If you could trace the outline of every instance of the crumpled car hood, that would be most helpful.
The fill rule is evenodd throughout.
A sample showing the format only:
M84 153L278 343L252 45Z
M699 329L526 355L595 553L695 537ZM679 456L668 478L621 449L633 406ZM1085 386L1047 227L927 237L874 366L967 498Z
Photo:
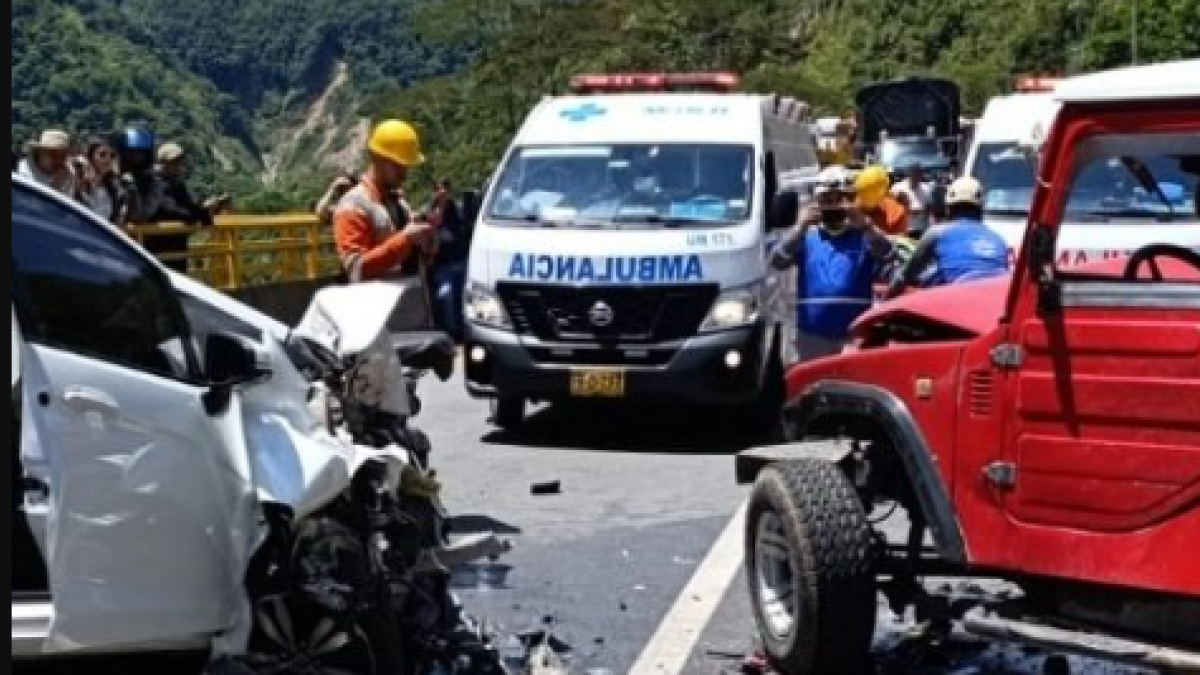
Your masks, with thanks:
M859 318L852 327L852 335L862 336L871 326L899 315L914 316L977 336L992 330L997 326L1003 315L1010 285L1011 274L996 278L923 290L877 305Z

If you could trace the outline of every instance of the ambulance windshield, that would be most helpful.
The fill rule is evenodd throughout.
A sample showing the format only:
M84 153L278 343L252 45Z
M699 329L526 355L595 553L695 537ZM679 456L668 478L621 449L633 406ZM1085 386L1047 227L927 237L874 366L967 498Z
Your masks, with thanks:
M1179 156L1149 145L1150 141L1131 142L1124 148L1128 155L1114 151L1091 153L1081 167L1068 202L1065 218L1098 222L1114 219L1143 219L1174 220L1195 212L1191 200L1197 178L1182 168ZM1033 199L1035 178L1032 160L1011 143L985 143L980 146L971 174L983 184L985 195L985 212L991 216L1027 217Z
M754 154L752 146L695 144L591 144L587 145L524 147L514 151L500 174L486 212L491 219L546 224L592 226L600 224L659 227L702 226L744 221L751 216L753 190Z

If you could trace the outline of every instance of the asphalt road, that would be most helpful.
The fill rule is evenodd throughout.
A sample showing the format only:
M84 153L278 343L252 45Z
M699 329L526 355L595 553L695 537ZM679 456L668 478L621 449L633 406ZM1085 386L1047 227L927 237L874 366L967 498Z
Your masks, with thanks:
M754 627L740 566L741 532L732 522L748 492L734 484L732 455L749 444L722 410L591 407L551 408L532 413L526 428L516 435L499 434L487 424L488 405L468 399L460 382L440 383L431 379L421 384L425 408L419 423L433 436L435 463L446 487L445 498L460 532L491 530L513 541L513 551L496 562L458 571L454 583L467 609L505 636L546 627L571 648L571 671L584 675L639 673L709 675L740 672L741 656L754 650ZM898 675L1041 674L1044 656L962 640L893 673ZM908 627L881 610L881 645L891 644ZM1074 661L1074 673L1132 674L1092 662ZM178 664L133 671L128 665L114 672L187 673ZM101 667L75 664L52 672L77 673L100 672ZM647 650L673 664L666 668L647 668ZM533 486L558 484L552 494L534 495ZM885 661L896 655L881 647ZM24 668L16 672L51 672Z

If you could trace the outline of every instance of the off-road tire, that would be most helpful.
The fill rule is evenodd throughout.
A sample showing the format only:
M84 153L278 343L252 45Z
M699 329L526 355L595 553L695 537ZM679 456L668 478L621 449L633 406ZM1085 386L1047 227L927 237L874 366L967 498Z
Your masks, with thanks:
M871 527L858 495L843 472L834 464L816 460L799 460L771 465L760 474L750 497L746 528L747 572L755 617L768 660L784 675L866 675L872 671L870 651L876 622L876 584L873 567L875 551ZM793 591L797 595L790 629L772 630L762 592L758 533L760 524L773 516L781 526Z
M501 396L492 401L492 415L491 420L492 424L505 431L513 431L523 426L525 420L526 402L525 398Z

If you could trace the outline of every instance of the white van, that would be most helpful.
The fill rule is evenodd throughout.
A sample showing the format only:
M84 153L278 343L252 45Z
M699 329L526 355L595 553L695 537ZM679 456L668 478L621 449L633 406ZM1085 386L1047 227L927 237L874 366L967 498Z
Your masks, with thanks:
M1060 267L1120 257L1153 241L1169 242L1194 249L1200 246L1200 234L1195 227L1194 187L1196 178L1189 168L1164 153L1148 157L1095 156L1081 170L1082 174L1068 206L1057 247ZM1044 91L1014 94L991 99L979 123L965 165L965 173L981 181L985 191L985 222L1007 240L1013 260L1021 246L1034 189L1036 163L1028 149L1038 146L1056 120L1060 107L1051 82L1047 82Z
M771 271L767 252L777 232L795 222L796 186L818 171L816 149L804 104L773 96L738 94L732 75L584 76L573 81L580 94L544 99L528 116L490 184L473 238L465 296L467 387L472 396L493 399L493 422L504 428L521 424L527 401L553 402L579 398L654 399L754 406L768 412L782 397L783 369L791 362L795 288L791 275ZM716 92L679 92L708 86Z

